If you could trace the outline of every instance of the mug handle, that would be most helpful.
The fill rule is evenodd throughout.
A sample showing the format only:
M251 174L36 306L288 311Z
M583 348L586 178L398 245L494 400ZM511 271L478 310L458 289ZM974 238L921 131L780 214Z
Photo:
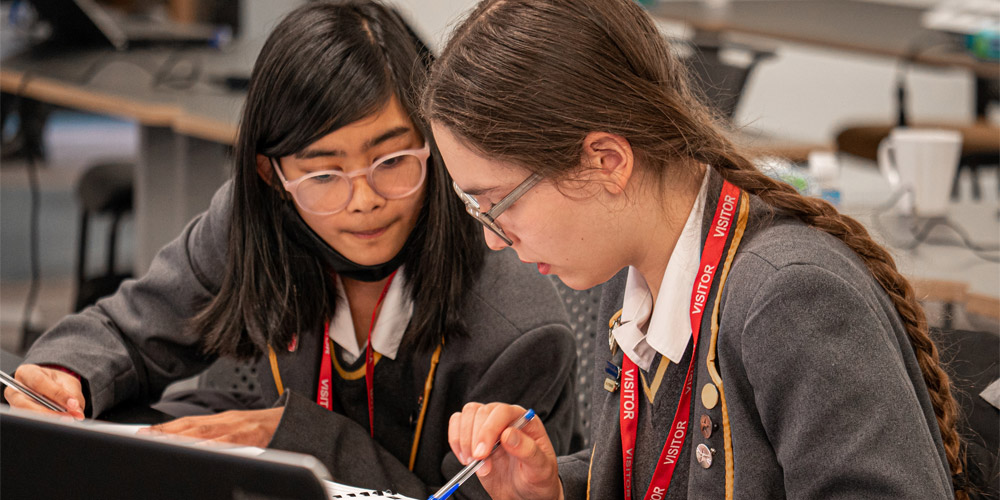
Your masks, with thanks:
M900 175L897 167L895 163L895 158L890 137L887 136L880 141L877 152L877 163L882 174L889 183L890 187L894 189L898 188L901 183Z

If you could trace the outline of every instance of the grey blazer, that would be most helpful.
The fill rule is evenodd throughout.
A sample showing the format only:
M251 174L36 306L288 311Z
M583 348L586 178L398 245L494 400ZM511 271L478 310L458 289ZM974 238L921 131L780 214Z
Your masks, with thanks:
M395 360L382 359L376 367L376 439L369 437L367 402L356 381L335 380L334 412L314 404L323 332L303 332L297 352L277 352L285 393L280 399L265 355L257 371L264 398L285 406L285 412L269 446L315 455L323 461L337 481L371 488L396 490L423 499L462 468L447 444L448 418L468 401L500 401L532 407L555 432L556 449L569 454L581 442L575 385L576 351L566 314L553 284L516 259L511 252L489 252L481 276L468 292L469 300L463 315L469 335L444 345L433 382L413 473L407 468L414 434L413 410L418 407L429 365L429 354L399 352ZM116 294L77 314L66 317L38 340L26 356L26 363L57 364L73 370L83 378L89 414L98 415L124 401L154 402L170 382L200 373L215 359L201 352L199 336L184 334L186 323L218 291L225 266L231 188L228 182L215 195L209 209L191 222L181 235L158 253L145 277L125 282ZM474 478L456 494L456 498L486 498L485 492Z
M856 255L838 239L794 220L775 216L758 198L750 197L750 223L734 261L722 295L716 364L722 377L732 448L734 499L829 498L856 499L952 499L950 473L928 392L908 337L890 299ZM690 412L690 426L667 498L725 499L726 461L721 402L708 409L700 396L706 384L712 384L704 358L709 349L711 307L703 317ZM623 497L622 452L618 414L619 397L596 383L593 390L593 449L560 459L560 472L568 500L588 497L595 499ZM641 409L632 498L643 498L673 418L691 346L680 365L669 365L655 403ZM621 308L625 281L624 271L606 285L600 316L605 323ZM622 353L612 356L607 343L599 340L594 347L596 381L604 381L606 361L620 362ZM718 201L721 178L712 172L702 234L706 234ZM692 450L701 444L714 451L711 466L704 468ZM704 414L715 427L706 439L698 425ZM708 305L714 304L719 279L715 279ZM647 410L645 426L652 430L643 437L643 410Z

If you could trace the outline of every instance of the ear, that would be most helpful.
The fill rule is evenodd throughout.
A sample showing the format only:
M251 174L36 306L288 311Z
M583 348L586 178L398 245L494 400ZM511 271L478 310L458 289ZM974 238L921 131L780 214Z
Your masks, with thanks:
M592 169L591 174L596 176L595 180L601 180L609 192L616 195L623 193L633 173L634 165L634 153L627 139L622 136L605 132L591 132L583 139L583 167Z
M268 157L257 153L256 157L257 173L268 185L273 184L272 180L274 176L274 169L272 166L271 159Z

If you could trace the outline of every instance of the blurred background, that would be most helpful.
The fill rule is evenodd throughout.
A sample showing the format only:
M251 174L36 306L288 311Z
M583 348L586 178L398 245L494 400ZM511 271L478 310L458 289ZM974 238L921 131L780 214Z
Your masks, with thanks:
M760 155L762 166L808 193L829 199L864 222L892 251L923 297L934 326L1000 333L1000 268L997 263L1000 234L997 170L1000 114L997 101L999 2L908 0L665 0L643 3L688 62L707 100L735 127L734 138ZM18 353L59 318L114 290L120 280L144 271L158 248L174 237L189 219L207 206L210 195L223 182L246 82L256 54L273 24L302 0L43 0L0 3L0 89L3 93L3 142L0 175L0 348ZM962 151L955 165L941 165L948 205L946 212L925 213L880 171L875 153L880 142L899 125L959 131ZM389 0L434 50L440 50L452 27L475 4L474 0Z

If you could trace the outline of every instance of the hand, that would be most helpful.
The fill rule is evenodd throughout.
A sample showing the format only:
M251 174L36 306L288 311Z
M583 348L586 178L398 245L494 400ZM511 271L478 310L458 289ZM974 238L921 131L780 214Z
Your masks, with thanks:
M532 419L520 430L508 428L510 424L523 415L526 410L516 405L467 403L461 412L452 415L449 422L449 444L461 463L467 465L475 460L486 458L499 438L501 445L493 455L486 459L477 473L481 483L494 500L517 499L548 500L563 499L562 483L559 477L556 455L542 423L539 418Z
M264 448L269 443L282 417L284 407L262 410L234 410L213 415L185 417L161 424L142 429L138 433L145 434L161 433L182 436L194 439L220 443L229 443Z
M85 399L82 393L81 383L75 376L60 370L32 364L20 365L13 377L23 385L47 397L67 409L67 413L74 418L80 420L84 418ZM66 414L52 411L39 404L28 396L15 389L7 387L4 392L4 396L12 407L56 415L65 416Z

